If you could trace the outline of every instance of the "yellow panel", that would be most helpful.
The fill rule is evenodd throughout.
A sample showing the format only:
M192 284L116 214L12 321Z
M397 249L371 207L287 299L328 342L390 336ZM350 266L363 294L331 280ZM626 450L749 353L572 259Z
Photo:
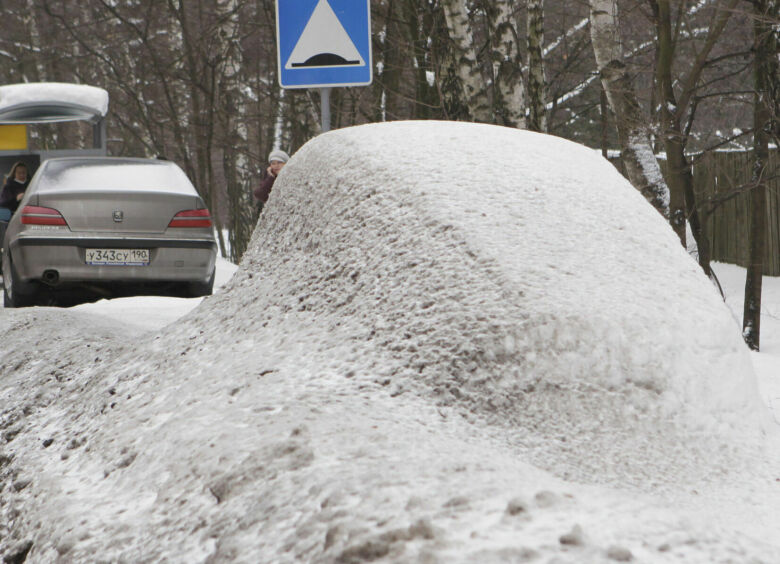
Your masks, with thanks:
M28 148L27 141L27 133L25 125L0 125L0 150L25 150Z

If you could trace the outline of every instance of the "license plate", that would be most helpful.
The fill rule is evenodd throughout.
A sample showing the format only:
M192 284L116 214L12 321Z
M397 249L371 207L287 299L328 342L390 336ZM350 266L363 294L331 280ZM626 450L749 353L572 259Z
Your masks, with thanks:
M149 249L86 249L86 263L92 265L129 266L144 266L149 264Z

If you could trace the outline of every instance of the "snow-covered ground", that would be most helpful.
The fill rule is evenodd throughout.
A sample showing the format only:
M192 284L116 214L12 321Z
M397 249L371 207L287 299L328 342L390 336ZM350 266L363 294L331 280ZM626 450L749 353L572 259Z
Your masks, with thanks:
M780 277L764 277L762 285L761 352L751 354L763 400L771 412L775 422L780 426ZM726 298L726 302L735 319L735 323L741 327L745 279L745 269L734 265L717 263L713 266Z
M183 316L199 304L204 298L176 298L157 296L138 296L138 297L115 299L83 304L69 308L73 311L83 312L89 314L97 314L115 320L124 324L131 330L137 329L149 331L154 330L159 330ZM218 256L214 288L216 293L233 276L237 266Z
M617 173L592 152L560 139L491 126L427 122L373 125L330 132L310 142L284 167L240 268L220 262L217 295L203 300L136 298L58 309L0 310L0 476L0 553L35 562L621 562L780 562L780 282L765 279L761 354L747 352L738 324L744 270L728 265L715 265L727 296L728 308L680 247L667 225Z

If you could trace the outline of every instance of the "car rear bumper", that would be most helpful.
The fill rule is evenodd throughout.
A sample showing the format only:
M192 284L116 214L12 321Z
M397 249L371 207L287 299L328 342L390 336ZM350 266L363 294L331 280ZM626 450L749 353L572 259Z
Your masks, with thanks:
M35 235L18 237L9 245L15 268L20 278L25 281L43 279L45 271L56 271L59 283L78 282L147 282L166 281L199 282L208 280L215 268L216 254L216 242L210 238L194 239L123 237L51 237ZM108 265L95 266L86 263L86 251L90 248L146 249L150 251L149 264L144 266Z

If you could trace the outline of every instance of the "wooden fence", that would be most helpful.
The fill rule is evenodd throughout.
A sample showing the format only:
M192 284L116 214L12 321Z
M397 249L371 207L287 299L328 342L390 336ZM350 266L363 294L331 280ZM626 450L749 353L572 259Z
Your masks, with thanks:
M747 266L749 255L748 243L750 199L749 183L752 169L752 152L725 152L708 152L696 157L693 169L694 181L694 190L711 248L711 259L715 261ZM766 171L767 183L767 230L766 251L764 259L764 275L780 276L780 172L778 168L779 150L772 150ZM620 159L611 159L619 170L625 174ZM663 172L666 164L663 159L658 159Z
M694 190L711 246L712 260L747 266L749 257L750 194L749 185L752 167L752 152L710 152L702 155L694 164ZM766 222L767 226L766 252L764 258L764 275L780 276L780 179L778 175L778 150L770 151L770 159L766 168L767 190Z

